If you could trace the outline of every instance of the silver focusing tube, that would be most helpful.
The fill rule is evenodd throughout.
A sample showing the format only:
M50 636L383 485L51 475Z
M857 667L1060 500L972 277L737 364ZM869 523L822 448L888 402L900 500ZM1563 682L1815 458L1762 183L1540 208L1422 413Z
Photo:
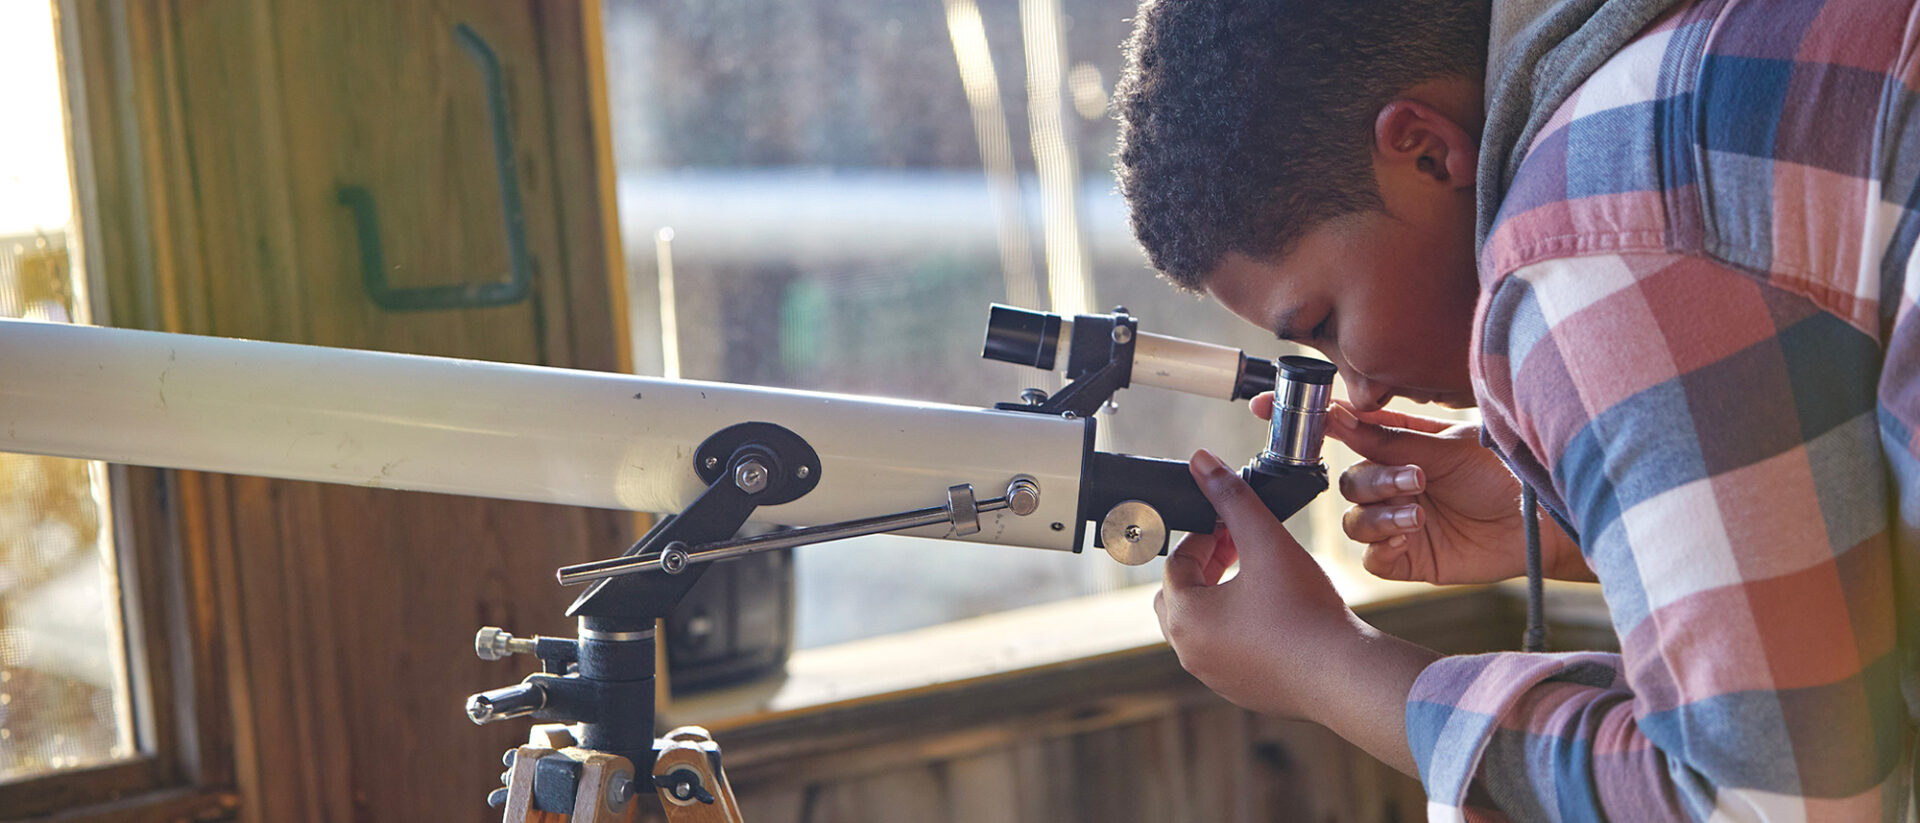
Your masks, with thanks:
M1310 466L1319 464L1331 399L1331 382L1337 370L1330 362L1303 356L1286 356L1279 359L1269 443L1258 459L1259 463Z

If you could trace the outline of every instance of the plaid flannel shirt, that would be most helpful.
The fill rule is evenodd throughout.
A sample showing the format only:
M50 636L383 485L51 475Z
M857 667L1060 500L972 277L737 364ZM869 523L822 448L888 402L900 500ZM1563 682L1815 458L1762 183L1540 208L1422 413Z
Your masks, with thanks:
M1407 706L1407 729L1436 820L1903 819L1908 815L1911 663L1920 526L1920 258L1913 253L1920 230L1920 12L1911 0L1700 0L1672 11L1615 55L1564 104L1530 147L1483 249L1473 372L1488 441L1573 535L1602 584L1622 653L1494 654L1442 659L1418 677Z

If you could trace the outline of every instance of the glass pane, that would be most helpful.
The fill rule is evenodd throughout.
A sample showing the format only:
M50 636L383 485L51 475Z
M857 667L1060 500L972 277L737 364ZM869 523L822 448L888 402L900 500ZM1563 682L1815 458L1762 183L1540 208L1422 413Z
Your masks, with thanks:
M98 765L134 755L122 625L102 463L0 453L0 781L21 779L54 771ZM0 130L0 316L67 323L86 315L69 256L72 203L51 7L45 0L0 0L0 76L8 77Z
M1058 388L1057 377L980 357L988 303L999 301L1068 313L1127 305L1147 330L1235 345L1267 357L1279 354L1274 340L1210 304L1177 294L1149 271L1128 230L1109 167L1116 127L1105 112L1132 6L1096 0L616 0L607 11L608 58L622 226L632 283L636 362L642 370L701 379L911 398L978 406L1017 399L1021 387ZM877 536L798 550L796 631L805 648L1160 579L1158 563L1129 569L1103 556ZM1119 414L1103 424L1103 449L1183 459L1201 445L1242 462L1260 447L1265 428L1238 403L1139 389L1121 393Z

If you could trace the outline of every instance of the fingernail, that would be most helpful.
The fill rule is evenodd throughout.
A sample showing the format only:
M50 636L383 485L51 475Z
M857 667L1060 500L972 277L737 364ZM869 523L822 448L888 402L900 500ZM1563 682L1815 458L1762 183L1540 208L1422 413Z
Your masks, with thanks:
M1204 474L1215 475L1227 472L1227 467L1217 457L1207 450L1202 449L1195 452L1190 461Z
M1349 431L1355 428L1358 422L1353 413L1343 406L1335 404L1328 413L1329 424L1343 431Z
M1406 535L1394 535L1386 541L1386 545L1397 548L1405 544L1408 541Z
M1394 486L1400 490L1410 492L1418 491L1420 487L1420 471L1417 467L1409 466L1401 469L1394 475Z
M1390 517L1396 527L1412 529L1418 525L1418 505L1408 505L1396 509Z

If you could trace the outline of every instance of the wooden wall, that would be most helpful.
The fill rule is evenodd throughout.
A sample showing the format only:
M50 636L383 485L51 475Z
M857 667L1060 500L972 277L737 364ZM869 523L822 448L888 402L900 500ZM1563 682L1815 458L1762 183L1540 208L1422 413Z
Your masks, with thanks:
M106 273L106 323L171 331L597 369L621 369L625 350L615 319L622 304L601 113L596 111L597 5L569 0L80 0L66 4L69 57L84 61L75 131L89 169L91 265ZM174 736L195 753L175 766L177 783L235 787L242 821L484 821L502 751L524 738L524 728L474 727L462 712L466 695L518 681L524 666L476 660L471 637L481 624L522 632L572 633L561 613L573 594L552 584L555 566L618 553L633 536L630 514L191 473L146 476L163 508L140 537L177 543L163 563L179 573L177 597L190 631L172 650L198 661L157 709L164 722L196 713ZM387 277L396 288L503 280L510 266L485 74L454 33L464 23L498 55L534 289L524 300L501 307L391 313L374 304L362 287L360 237L340 190L360 186L375 198Z

